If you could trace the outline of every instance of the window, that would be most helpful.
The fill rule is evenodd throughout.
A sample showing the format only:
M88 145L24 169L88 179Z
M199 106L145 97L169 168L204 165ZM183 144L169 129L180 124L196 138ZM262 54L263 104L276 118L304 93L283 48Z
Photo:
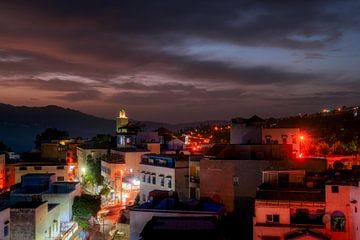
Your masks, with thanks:
M152 176L152 183L155 184L156 184L156 176Z
M145 182L146 182L146 174L143 174L142 181Z
M64 176L58 176L57 179L57 181L64 181Z
M64 166L57 166L57 169L64 169Z
M9 235L9 228L7 224L5 227L4 225L4 235L5 237Z
M239 178L237 177L233 177L233 185L239 185Z
M42 170L42 167L40 166L36 166L35 165L34 170Z
M331 230L337 232L344 232L345 230L345 216L332 216L331 219Z
M338 193L339 191L339 187L337 186L331 186L331 189L332 193Z
M277 224L281 221L279 221L280 217L278 214L274 214L272 215L266 215L266 223L272 223Z
M168 181L168 188L172 188L172 180L170 178Z
M151 181L151 176L149 175L148 174L147 183L150 183Z
M164 177L162 177L160 181L160 186L164 186Z
M27 167L19 167L19 170L27 170Z

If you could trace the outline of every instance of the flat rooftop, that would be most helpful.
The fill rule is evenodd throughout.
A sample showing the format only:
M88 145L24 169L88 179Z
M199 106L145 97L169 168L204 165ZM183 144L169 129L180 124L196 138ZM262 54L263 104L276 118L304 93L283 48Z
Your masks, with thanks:
M19 209L24 208L35 209L42 205L43 204L47 202L43 201L37 201L39 202L34 201L32 202L18 202L12 205L11 208L15 208Z
M223 239L219 226L215 217L154 217L149 221L147 222L140 235L141 235L142 239L160 239L158 240L167 239L182 239L195 240L202 239L217 240Z
M14 164L14 166L64 166L68 164L65 162L46 162L38 161L36 162L19 162Z
M133 210L138 211L147 210L151 210L158 211L156 210L166 211L170 211L191 212L211 212L215 214L220 212L221 214L225 207L221 204L214 203L194 200L184 201L180 202L171 197L167 198L166 198L156 201L147 202L132 209Z

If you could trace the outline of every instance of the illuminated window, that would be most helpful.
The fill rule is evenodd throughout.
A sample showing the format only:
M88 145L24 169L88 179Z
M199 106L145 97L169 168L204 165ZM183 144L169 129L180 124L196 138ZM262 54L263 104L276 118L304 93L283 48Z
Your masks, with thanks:
M279 219L280 221L280 216L277 214L274 214L270 215L266 215L266 223L271 223L278 224L280 223Z

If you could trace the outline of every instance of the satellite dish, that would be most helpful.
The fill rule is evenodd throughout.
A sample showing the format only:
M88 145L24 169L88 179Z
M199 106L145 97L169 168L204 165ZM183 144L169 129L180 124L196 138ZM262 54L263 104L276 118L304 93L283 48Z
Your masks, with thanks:
M325 214L322 219L323 223L325 224L329 223L331 219L331 215L329 214Z

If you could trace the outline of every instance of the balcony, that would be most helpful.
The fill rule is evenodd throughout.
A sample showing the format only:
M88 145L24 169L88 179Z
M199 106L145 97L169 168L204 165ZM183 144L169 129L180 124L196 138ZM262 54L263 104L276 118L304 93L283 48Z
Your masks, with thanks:
M199 176L195 176L191 175L190 178L190 182L195 183L200 183L200 177Z

